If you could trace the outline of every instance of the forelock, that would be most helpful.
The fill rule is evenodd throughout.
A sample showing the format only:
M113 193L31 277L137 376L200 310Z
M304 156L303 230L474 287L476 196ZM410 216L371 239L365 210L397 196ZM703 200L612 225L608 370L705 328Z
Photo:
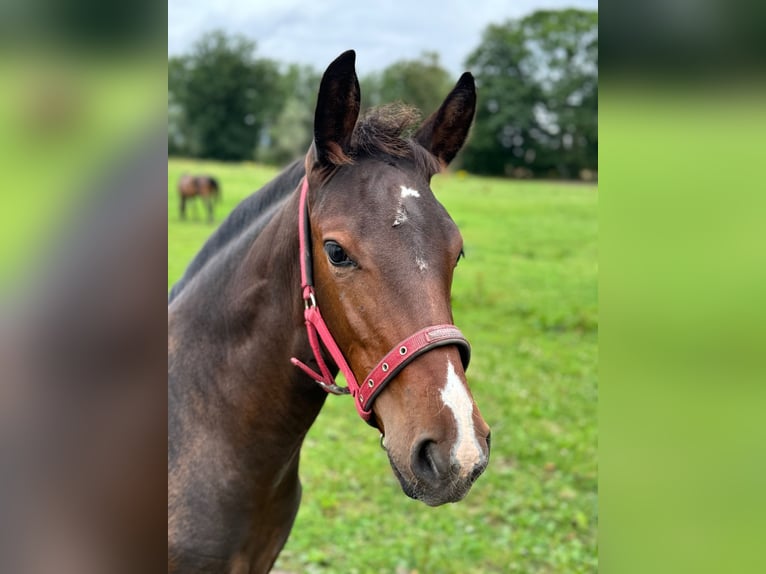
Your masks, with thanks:
M368 157L377 157L410 158L429 177L441 170L441 165L435 157L412 138L421 118L420 112L416 108L400 103L394 103L369 109L357 123L352 136L350 154L353 158Z

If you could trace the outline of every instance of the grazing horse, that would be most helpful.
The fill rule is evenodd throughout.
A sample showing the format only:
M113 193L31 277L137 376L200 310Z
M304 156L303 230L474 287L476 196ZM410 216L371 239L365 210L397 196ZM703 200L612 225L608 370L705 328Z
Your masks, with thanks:
M180 203L180 218L183 220L186 216L186 202L197 197L201 198L208 214L208 221L213 222L213 201L219 202L221 197L219 184L215 178L206 175L202 176L192 176L184 173L180 178L178 184L178 191Z
M243 201L213 235L169 294L168 325L168 569L173 572L268 572L290 533L302 495L297 466L303 441L329 393L349 392L362 419L379 430L393 470L406 494L431 506L461 500L487 465L491 434L468 390L465 375L470 346L452 322L450 296L453 271L462 252L462 239L457 227L429 188L430 178L453 159L466 139L475 111L476 95L473 77L466 72L435 113L415 131L416 114L404 107L377 109L358 121L361 100L353 50L340 55L326 70L320 84L314 122L314 141L304 161L295 163L263 188ZM333 380L339 369L345 374L349 389L339 388Z

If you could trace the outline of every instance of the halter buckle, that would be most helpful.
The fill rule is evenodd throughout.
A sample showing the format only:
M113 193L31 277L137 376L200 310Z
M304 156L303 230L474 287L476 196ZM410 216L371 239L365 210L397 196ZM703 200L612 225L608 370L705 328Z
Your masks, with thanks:
M312 307L316 307L317 305L314 293L313 291L310 291L308 295L309 296L304 296L304 305L305 309L308 309Z

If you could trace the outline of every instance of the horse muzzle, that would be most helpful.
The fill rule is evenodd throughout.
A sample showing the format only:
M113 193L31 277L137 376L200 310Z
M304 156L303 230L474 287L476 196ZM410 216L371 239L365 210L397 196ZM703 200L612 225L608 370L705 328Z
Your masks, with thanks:
M453 445L438 442L425 437L420 439L413 444L410 452L408 468L403 469L389 453L389 459L395 475L398 479L405 494L430 506L436 506L462 500L470 490L473 484L488 466L490 446L490 437L487 435L474 457L457 458Z

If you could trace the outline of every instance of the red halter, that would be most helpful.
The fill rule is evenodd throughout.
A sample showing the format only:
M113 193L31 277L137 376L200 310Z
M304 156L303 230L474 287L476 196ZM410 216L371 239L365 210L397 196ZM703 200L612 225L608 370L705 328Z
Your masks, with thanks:
M309 187L305 176L301 185L299 215L299 235L302 297L305 305L304 317L310 344L321 375L296 358L291 358L291 363L300 368L326 391L333 394L350 394L354 397L357 410L362 419L372 426L376 426L372 412L372 405L375 399L389 382L407 365L421 355L437 347L448 345L457 345L460 352L463 367L467 368L470 358L470 344L454 325L447 324L430 326L420 330L402 341L389 351L365 379L362 385L358 383L342 352L339 348L322 317L316 302L312 273L313 269L307 198ZM339 387L323 358L319 342L320 340L346 378L349 387Z

